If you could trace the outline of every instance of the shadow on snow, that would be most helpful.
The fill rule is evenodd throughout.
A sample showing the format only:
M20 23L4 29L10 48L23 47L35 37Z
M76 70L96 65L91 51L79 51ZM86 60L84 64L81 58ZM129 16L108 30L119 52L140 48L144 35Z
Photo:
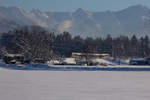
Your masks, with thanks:
M87 67L82 67L84 66L80 67L72 66L71 67L67 66L69 67L65 66L67 67L61 66L58 67L54 66L50 66L42 64L29 64L22 66L17 65L13 64L12 65L4 64L0 64L1 69L2 68L5 68L15 70L43 70L58 71L150 71L150 68L138 67L139 68L135 67L131 67L133 68L127 67L110 67L112 68L108 67L95 67L97 66L93 67L95 66L89 67L91 66Z

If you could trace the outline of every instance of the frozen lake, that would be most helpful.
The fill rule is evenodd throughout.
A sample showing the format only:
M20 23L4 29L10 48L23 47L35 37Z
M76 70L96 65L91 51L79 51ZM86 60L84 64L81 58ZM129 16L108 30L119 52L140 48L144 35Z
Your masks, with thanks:
M134 71L134 72L130 71L126 72L126 71L119 72L119 71L115 72L115 71L65 71L29 71L9 70L0 68L0 100L149 100L150 98L150 72L138 72Z

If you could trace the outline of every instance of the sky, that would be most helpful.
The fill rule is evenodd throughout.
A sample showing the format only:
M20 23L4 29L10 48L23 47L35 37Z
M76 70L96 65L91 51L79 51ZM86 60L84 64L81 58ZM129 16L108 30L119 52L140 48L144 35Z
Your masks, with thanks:
M0 6L17 6L23 8L27 10L30 10L34 8L38 8L43 11L70 11L70 12L74 11L79 8L82 8L87 9L91 11L106 11L108 10L113 11L117 11L128 7L129 6L136 5L140 4L146 6L150 8L150 0L0 0Z

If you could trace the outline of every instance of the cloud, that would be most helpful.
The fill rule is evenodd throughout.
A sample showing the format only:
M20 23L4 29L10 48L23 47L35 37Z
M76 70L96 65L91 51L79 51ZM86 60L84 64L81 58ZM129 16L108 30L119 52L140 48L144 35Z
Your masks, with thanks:
M64 31L68 31L72 26L72 21L68 20L64 21L59 27L59 29L62 33Z

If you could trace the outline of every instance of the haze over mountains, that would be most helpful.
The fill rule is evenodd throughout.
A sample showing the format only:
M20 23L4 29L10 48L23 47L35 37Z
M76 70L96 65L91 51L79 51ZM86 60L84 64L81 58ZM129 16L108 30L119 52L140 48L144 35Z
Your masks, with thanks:
M150 33L150 9L144 6L140 5L134 5L136 6L131 6L125 9L118 11L114 12L110 11L102 12L94 12L90 11L80 8L78 9L74 12L43 12L38 9L34 9L31 11L25 11L24 9L17 7L0 7L0 32L6 32L10 30L21 26L30 25L39 25L48 29L51 31L56 30L60 32L67 31L71 33L72 35L91 36L95 37L98 36L105 36L108 34L110 34L114 36L121 35L130 35L134 34L139 35L149 35Z

